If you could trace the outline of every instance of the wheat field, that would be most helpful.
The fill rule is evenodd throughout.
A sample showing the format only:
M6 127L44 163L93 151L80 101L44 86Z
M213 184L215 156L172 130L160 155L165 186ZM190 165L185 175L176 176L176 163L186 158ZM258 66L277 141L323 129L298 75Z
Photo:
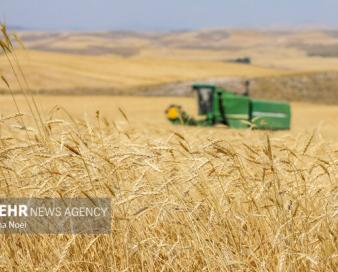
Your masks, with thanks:
M337 244L337 179L338 151L336 122L338 107L294 103L294 120L292 132L270 132L242 130L237 131L224 128L196 128L171 126L165 122L162 109L169 98L99 97L35 97L41 109L43 126L38 130L23 98L16 99L22 115L14 114L9 97L2 97L0 104L5 112L1 119L1 197L50 197L103 196L112 198L112 235L78 235L2 235L0 266L5 271L108 271L216 271L335 271L338 265ZM177 99L190 110L194 109L193 99ZM313 114L314 108L330 117ZM50 107L63 101L62 107ZM28 125L23 130L21 121ZM312 122L303 122L312 118Z
M316 105L303 103L293 103L293 127L291 131L283 132L232 130L225 127L205 128L170 126L164 119L164 107L172 102L184 105L189 112L196 112L195 100L187 98L39 96L33 96L24 79L19 75L11 79L1 78L10 90L16 79L22 84L25 96L7 95L0 96L0 197L110 197L112 201L112 232L108 235L0 235L0 268L4 271L296 271L336 271L338 266L338 179L337 106Z

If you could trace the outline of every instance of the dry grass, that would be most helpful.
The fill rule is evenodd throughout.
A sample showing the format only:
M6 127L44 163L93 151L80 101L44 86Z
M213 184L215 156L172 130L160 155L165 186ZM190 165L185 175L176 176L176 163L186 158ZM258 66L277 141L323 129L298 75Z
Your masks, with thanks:
M234 131L221 128L194 128L148 125L121 115L106 119L99 110L94 119L76 117L56 107L47 114L36 107L22 108L19 100L13 95L13 100L18 106L17 110L0 117L0 197L71 197L87 195L92 196L108 196L112 198L112 234L92 236L80 235L1 235L0 268L6 271L218 271L336 271L338 265L337 182L338 149L336 138L331 141L321 137L320 130L312 134L276 133L249 131ZM28 84L23 83L23 91L28 92L24 102L32 104Z

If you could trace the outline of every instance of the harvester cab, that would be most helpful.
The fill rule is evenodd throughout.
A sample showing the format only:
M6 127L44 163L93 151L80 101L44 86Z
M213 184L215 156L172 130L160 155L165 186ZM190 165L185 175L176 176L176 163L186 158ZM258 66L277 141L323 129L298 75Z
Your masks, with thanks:
M213 111L213 99L215 90L215 86L211 85L192 85L193 89L196 91L198 102L198 107L199 115L205 115Z
M249 96L249 83L245 82L246 89L243 94L237 94L211 84L196 84L191 87L196 93L198 105L198 114L205 118L197 120L191 117L183 110L181 106L176 105L172 105L167 108L166 112L168 120L174 124L178 124L200 126L211 126L219 124L223 124L233 128L244 128L251 127L259 129L281 130L290 128L291 112L289 103L273 101L251 99Z

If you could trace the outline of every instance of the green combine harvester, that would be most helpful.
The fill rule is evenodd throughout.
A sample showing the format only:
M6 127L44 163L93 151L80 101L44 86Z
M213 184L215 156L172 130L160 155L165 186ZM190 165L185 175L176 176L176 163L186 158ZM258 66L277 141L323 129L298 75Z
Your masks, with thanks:
M211 84L196 84L191 87L197 92L199 114L205 117L202 119L196 119L191 117L178 105L172 105L167 108L166 113L168 120L174 124L188 125L193 126L213 126L219 124L223 124L233 128L249 128L275 130L285 130L290 129L291 113L290 104L286 102L269 101L252 99L249 96L249 82L246 82L246 91L242 95L231 92Z

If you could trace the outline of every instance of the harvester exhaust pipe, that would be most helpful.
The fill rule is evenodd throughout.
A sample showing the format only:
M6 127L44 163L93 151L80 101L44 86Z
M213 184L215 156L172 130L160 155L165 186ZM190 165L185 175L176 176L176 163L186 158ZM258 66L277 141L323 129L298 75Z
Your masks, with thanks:
M243 94L244 96L248 96L249 98L250 94L250 84L251 84L250 80L246 80L244 83L245 87L245 92Z

